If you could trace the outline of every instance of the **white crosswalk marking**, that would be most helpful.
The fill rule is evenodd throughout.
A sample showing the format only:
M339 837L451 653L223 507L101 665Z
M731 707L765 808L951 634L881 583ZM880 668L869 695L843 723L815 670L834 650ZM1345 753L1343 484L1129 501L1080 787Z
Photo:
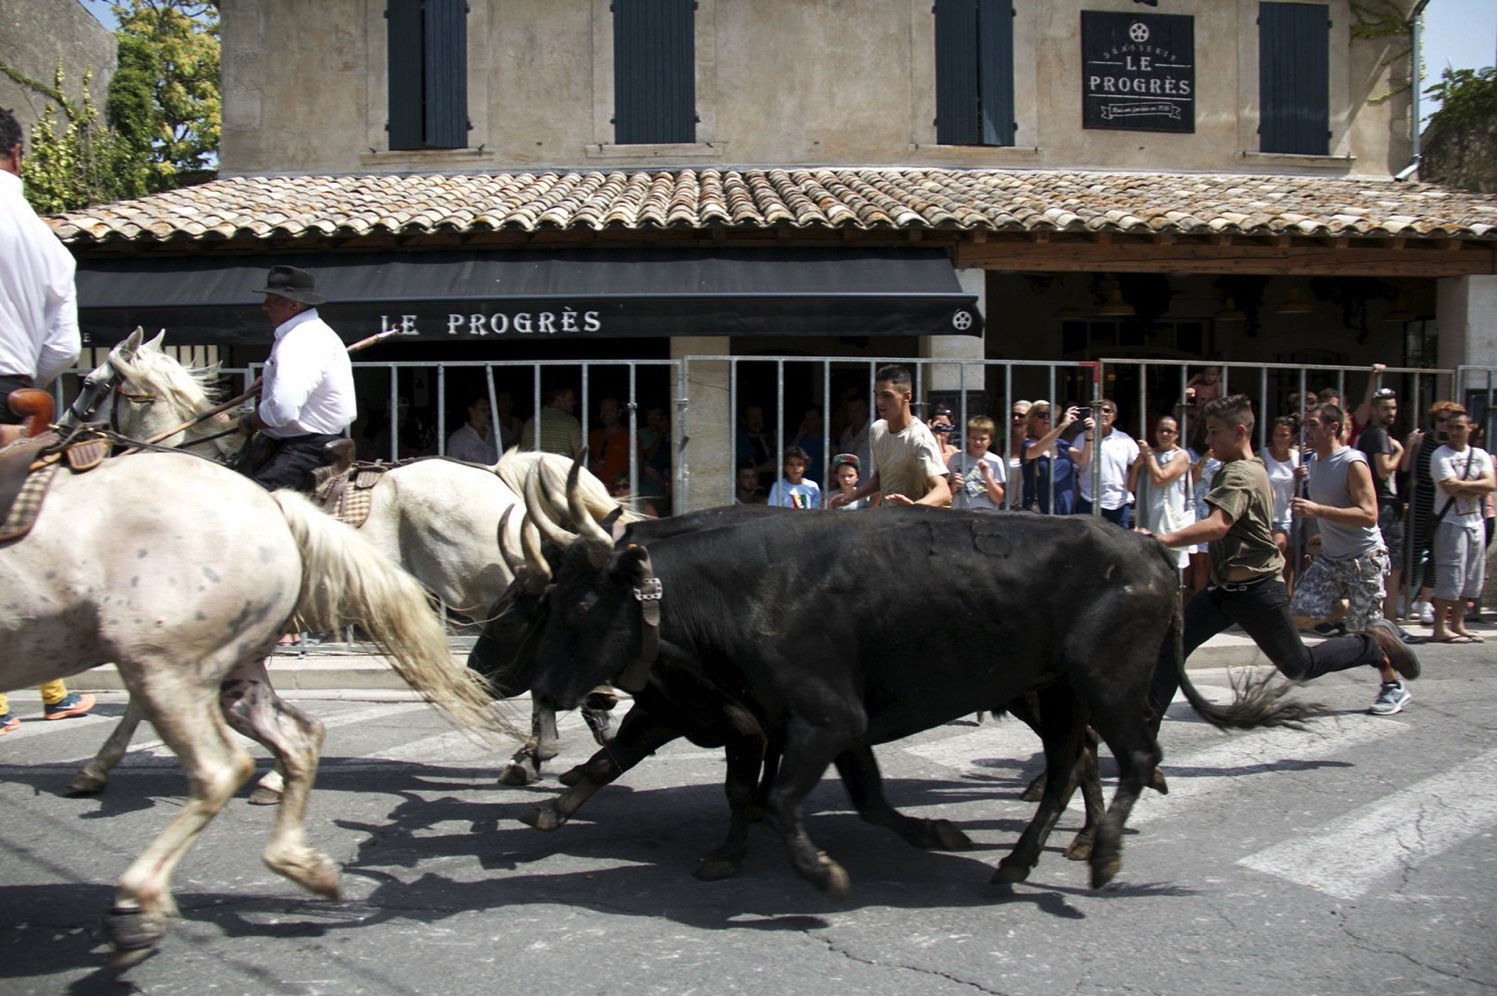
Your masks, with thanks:
M1395 793L1379 803L1367 805L1329 824L1323 832L1279 844L1239 860L1238 864L1312 888L1343 900L1356 900L1387 876L1444 851L1482 832L1492 833L1498 813L1493 790L1498 754L1490 753Z

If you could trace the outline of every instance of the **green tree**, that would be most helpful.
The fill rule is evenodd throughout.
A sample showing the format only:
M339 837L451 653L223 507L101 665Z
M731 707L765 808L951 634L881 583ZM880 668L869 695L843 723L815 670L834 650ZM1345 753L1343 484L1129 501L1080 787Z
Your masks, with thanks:
M90 74L85 73L81 105L75 105L64 96L62 68L57 68L53 87L10 73L12 77L51 99L39 121L33 126L21 164L21 174L27 199L39 213L56 213L99 202L138 196L149 192L150 169L134 147L100 123L90 95Z
M1498 113L1498 83L1495 79L1495 67L1487 67L1479 70L1447 68L1443 70L1441 81L1426 89L1424 93L1440 101L1442 107L1431 117L1430 126L1434 128L1468 129L1491 124Z
M118 21L118 68L110 84L106 105L107 120L120 136L150 161L153 169L152 189L167 189L216 164L221 121L219 16L217 0L125 0L110 5Z

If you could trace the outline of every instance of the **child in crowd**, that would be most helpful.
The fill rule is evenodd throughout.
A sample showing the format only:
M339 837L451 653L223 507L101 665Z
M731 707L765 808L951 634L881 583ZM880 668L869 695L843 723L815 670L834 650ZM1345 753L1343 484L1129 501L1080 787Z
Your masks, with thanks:
M810 461L807 452L799 446L792 446L785 451L782 463L784 478L771 486L766 503L771 506L805 509L812 509L821 507L821 491L818 485L804 476Z
M1006 469L999 457L989 452L995 429L992 419L982 415L969 418L965 433L966 450L952 453L947 459L952 495L952 507L958 509L995 511L1003 507L1005 493Z
M837 506L838 510L858 509L867 507L867 499L850 500L857 489L860 478L860 458L852 453L840 453L834 456L832 463L832 470L835 489L831 494L841 494L851 497L846 504Z

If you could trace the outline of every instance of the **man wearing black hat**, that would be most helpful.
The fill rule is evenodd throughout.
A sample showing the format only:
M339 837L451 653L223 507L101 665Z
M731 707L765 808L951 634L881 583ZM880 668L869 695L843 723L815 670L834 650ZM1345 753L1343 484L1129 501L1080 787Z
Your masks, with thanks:
M313 470L326 462L325 445L342 436L357 414L351 362L343 340L319 317L315 307L326 299L315 293L313 275L294 267L282 265L271 268L265 286L254 292L266 295L262 306L274 328L274 343L264 371L259 405L241 421L241 431L248 435L259 431L258 448L241 469L267 489L287 487L310 492Z

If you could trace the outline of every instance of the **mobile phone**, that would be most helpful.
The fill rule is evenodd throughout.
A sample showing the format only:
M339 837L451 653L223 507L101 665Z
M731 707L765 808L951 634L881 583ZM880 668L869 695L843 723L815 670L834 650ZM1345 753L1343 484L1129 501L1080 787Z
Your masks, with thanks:
M1078 420L1081 420L1091 418L1093 414L1093 409L1089 406L1076 406L1076 416Z

